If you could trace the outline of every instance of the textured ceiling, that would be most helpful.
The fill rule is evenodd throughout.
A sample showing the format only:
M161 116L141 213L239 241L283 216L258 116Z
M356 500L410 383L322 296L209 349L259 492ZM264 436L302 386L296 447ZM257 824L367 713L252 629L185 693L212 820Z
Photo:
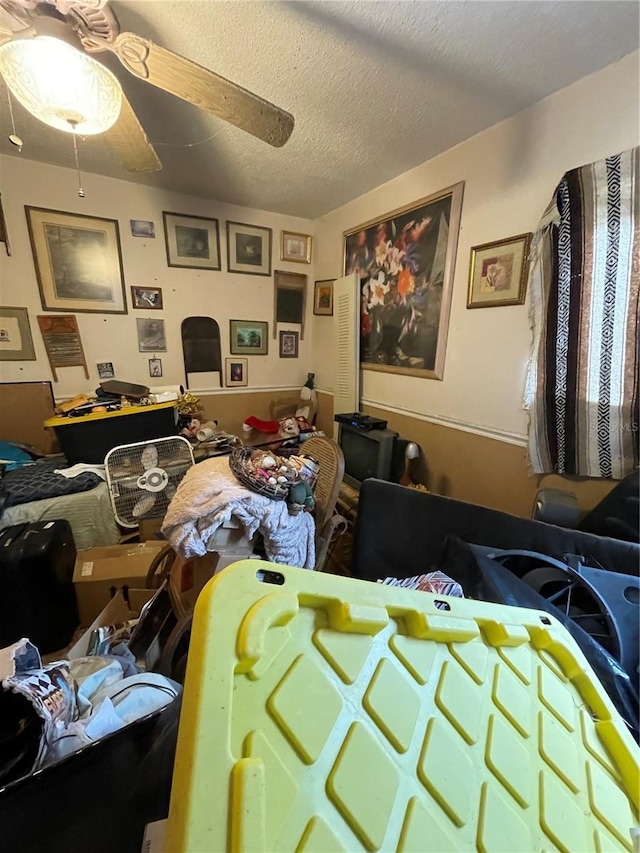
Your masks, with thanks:
M83 170L238 204L307 217L319 216L638 48L639 10L638 2L527 2L494 2L453 0L422 2L220 2L216 0L125 0L112 3L123 29L139 33L214 70L293 113L297 124L285 148L276 149L131 76L108 56L163 163L163 170L152 176L131 176L97 138L80 145ZM41 125L16 104L17 131L25 141L22 157L58 165L73 166L71 138ZM17 154L7 140L9 123L6 99L2 96L0 152Z

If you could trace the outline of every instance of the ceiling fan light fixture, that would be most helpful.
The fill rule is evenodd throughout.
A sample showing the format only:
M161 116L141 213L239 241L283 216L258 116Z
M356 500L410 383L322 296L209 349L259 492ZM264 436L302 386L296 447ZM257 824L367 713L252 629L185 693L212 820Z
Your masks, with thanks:
M37 36L33 38L14 39L0 46L0 71L9 90L23 106L38 119L57 129L82 135L91 135L103 133L113 126L119 117L122 100L122 90L116 77L102 64L66 42L52 36Z

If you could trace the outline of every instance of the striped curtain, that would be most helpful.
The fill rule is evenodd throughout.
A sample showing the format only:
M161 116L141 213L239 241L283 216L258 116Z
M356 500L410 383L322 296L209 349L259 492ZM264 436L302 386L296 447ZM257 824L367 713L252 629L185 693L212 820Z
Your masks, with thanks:
M529 285L533 342L526 383L524 407L529 411L529 456L534 473L558 473L620 479L638 465L639 403L640 175L639 148L567 172L558 186L532 243Z

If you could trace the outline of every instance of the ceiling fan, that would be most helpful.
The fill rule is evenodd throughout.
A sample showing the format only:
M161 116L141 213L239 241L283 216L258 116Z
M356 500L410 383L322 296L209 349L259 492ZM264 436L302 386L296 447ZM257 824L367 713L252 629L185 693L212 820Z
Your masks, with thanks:
M223 119L275 147L286 144L294 127L294 119L291 114L219 75L136 34L122 31L108 0L0 0L0 71L11 93L34 115L51 126L82 135L101 133L129 171L150 172L162 169L158 157L117 79L93 54L109 51L115 54L128 72L145 81Z

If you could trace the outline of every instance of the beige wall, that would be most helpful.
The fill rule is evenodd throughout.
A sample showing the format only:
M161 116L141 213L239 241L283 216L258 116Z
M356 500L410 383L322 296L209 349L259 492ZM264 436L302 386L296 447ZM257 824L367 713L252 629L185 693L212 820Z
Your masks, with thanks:
M347 204L317 220L315 274L317 279L338 278L342 273L342 232L462 180L465 185L443 382L371 371L362 371L362 396L364 404L391 406L399 412L429 416L445 426L452 423L478 429L482 434L524 442L527 420L521 404L530 337L527 305L468 310L466 304L470 246L535 229L556 185L565 171L640 143L638 58L636 53L588 77ZM315 317L313 355L319 386L331 389L334 342L330 318Z
M300 388L311 366L310 322L312 307L309 298L307 330L298 359L280 359L273 333L274 278L226 273L226 246L225 223L227 219L273 228L273 268L306 273L312 289L313 267L279 262L281 229L313 234L312 221L257 210L230 206L90 174L83 175L85 199L79 199L74 171L36 163L26 159L2 156L0 160L2 199L13 255L8 257L0 246L0 301L2 305L27 307L38 361L24 362L0 362L0 381L48 380L52 378L36 318L42 310L26 223L24 204L117 219L119 224L128 309L128 315L76 314L90 374L87 381L81 368L61 368L58 381L53 387L57 398L95 389L99 382L96 363L113 361L118 379L146 384L184 384L180 326L183 317L208 314L217 320L221 329L223 358L229 355L229 319L265 320L269 322L269 355L249 357L249 390L263 388ZM171 268L167 267L162 215L162 210L218 218L220 225L222 272ZM155 316L166 320L167 352L156 354L162 359L164 375L161 380L150 380L148 368L149 353L138 353L135 318ZM147 312L131 308L130 289L132 285L160 286L163 290L164 310ZM129 222L131 218L152 220L155 224L156 239L132 237ZM210 389L217 387L216 375L193 376L194 387Z
M526 455L527 418L522 408L523 385L530 346L528 305L471 310L465 308L471 246L528 231L534 231L558 181L567 170L640 144L638 52L571 86L330 213L316 222L315 276L321 280L342 275L343 232L459 181L465 184L443 381L362 370L361 409L388 419L390 426L423 446L428 469L423 476L433 491L528 516L537 490L542 485L575 490L583 511L591 507L612 487L612 483L556 477L530 477ZM320 389L332 389L335 340L332 319L314 316L313 359ZM325 429L332 429L332 396L323 394L320 419Z
M417 482L423 483L432 492L456 499L489 507L523 517L530 517L538 489L560 489L575 494L582 515L598 503L616 485L612 481L552 475L530 476L526 451L524 447L493 439L471 432L432 423L426 420L389 411L383 408L364 405L363 412L387 420L389 428L395 430L404 438L415 441L421 448L421 459L412 472ZM333 425L333 395L320 391L319 400L318 425L330 433Z

